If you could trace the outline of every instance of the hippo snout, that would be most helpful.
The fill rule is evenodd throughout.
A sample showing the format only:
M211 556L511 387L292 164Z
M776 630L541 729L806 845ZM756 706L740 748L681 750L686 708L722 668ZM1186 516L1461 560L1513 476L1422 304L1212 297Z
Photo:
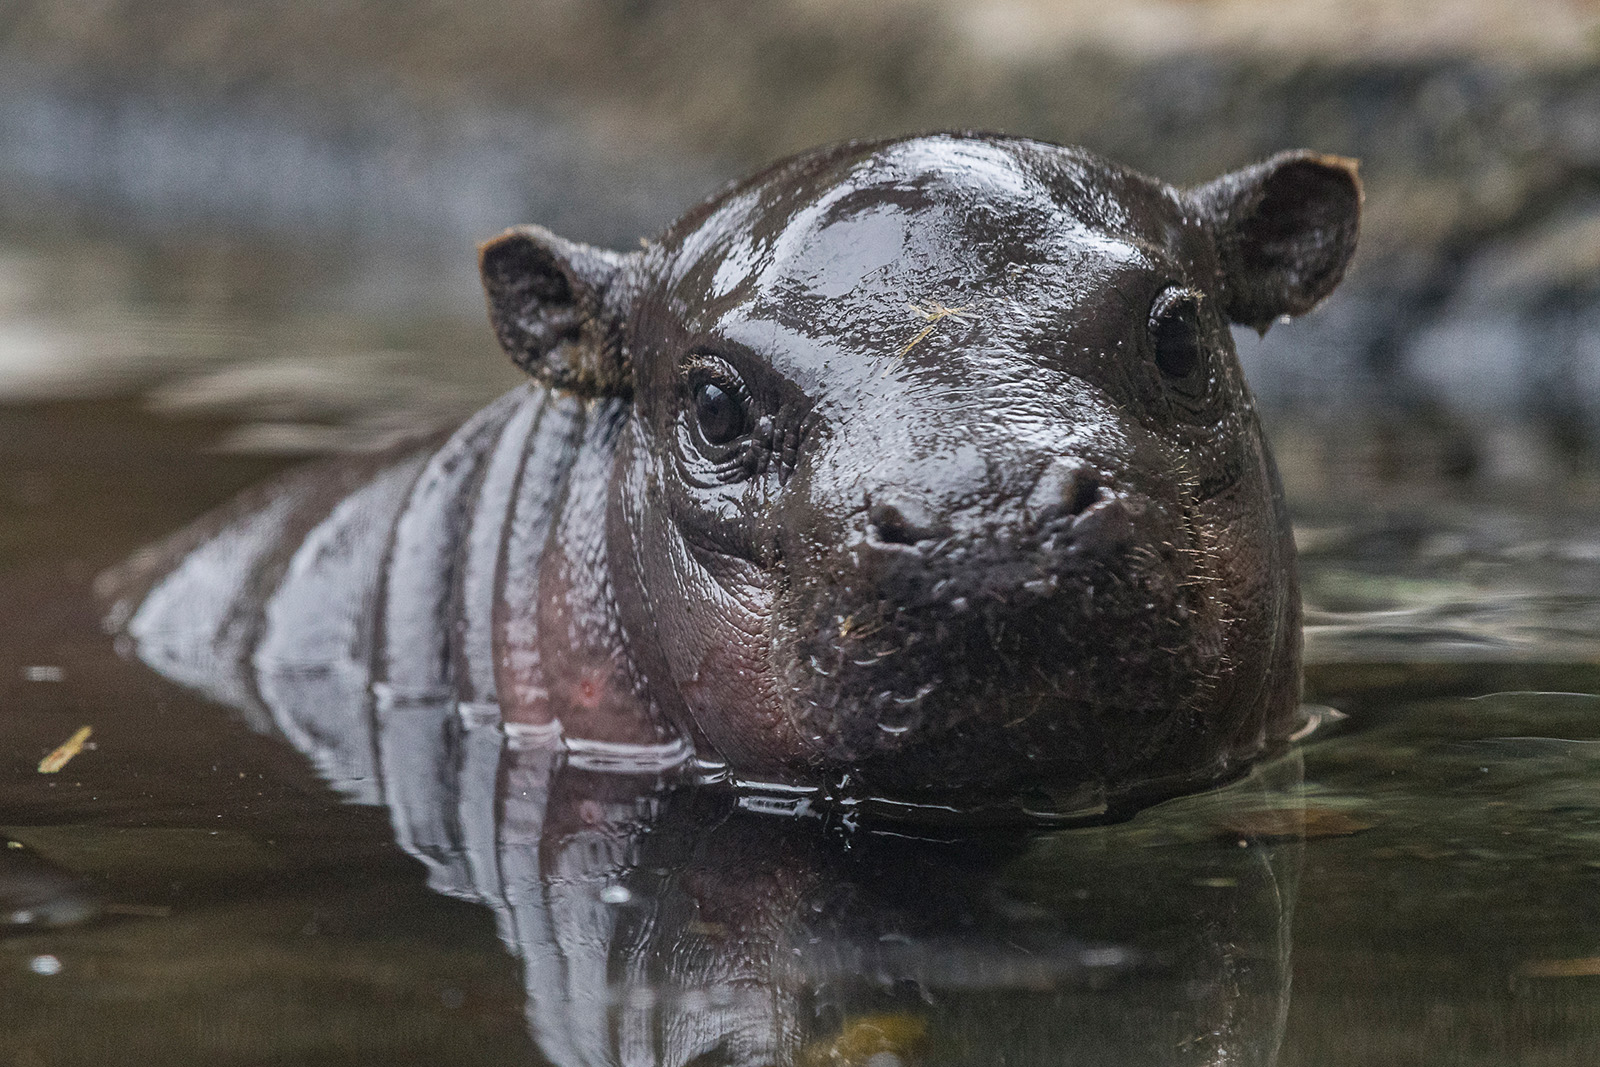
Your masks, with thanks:
M1143 504L1130 504L1126 493L1118 493L1093 465L1079 458L1048 459L1032 488L1023 499L1016 518L1024 533L1052 547L1058 543L1079 552L1109 551L1124 544L1132 536L1133 509L1142 510ZM891 489L871 494L865 516L865 540L870 549L913 549L924 555L958 533L956 524L907 491ZM974 508L982 535L1006 536L1004 508Z
M945 611L961 615L977 606L1017 604L1067 591L1097 569L1118 573L1129 563L1120 557L1142 538L1148 557L1172 535L1158 528L1161 511L1149 499L1133 491L1100 484L1089 475L1070 486L1068 494L1041 508L1036 494L1020 507L975 507L957 518L939 516L902 498L876 502L867 509L860 536L825 554L815 563L819 573L810 580L836 599L844 616L865 612Z
M778 659L791 662L792 725L816 762L854 768L855 777L880 793L900 796L940 791L1006 792L1052 763L1054 774L1080 781L1103 772L1108 717L1134 718L1192 704L1205 665L1185 662L1199 645L1186 630L1199 621L1188 603L1196 584L1186 580L1182 523L1147 493L1078 456L1008 460L1025 474L995 488L995 494L941 511L937 486L904 484L871 493L871 503L855 515L854 535L806 555L797 544L786 560L794 593L774 630L793 645L778 649Z

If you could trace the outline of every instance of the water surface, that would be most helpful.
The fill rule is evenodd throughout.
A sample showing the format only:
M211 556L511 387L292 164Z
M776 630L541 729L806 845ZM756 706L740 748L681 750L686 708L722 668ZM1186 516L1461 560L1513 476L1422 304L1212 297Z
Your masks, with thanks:
M1339 709L1291 755L1225 791L1169 802L1120 825L936 841L735 813L714 796L663 793L649 776L597 774L453 725L455 787L404 808L350 806L290 747L116 654L92 586L102 569L306 454L378 447L460 417L514 381L471 308L420 298L432 268L384 273L368 263L230 243L132 244L86 233L68 240L12 237L0 256L0 748L0 1063L407 1063L942 1064L1587 1064L1600 1044L1600 615L1600 526L1582 498L1376 483L1367 473L1289 466L1308 608L1308 702ZM38 773L39 761L84 725L90 743L57 774Z

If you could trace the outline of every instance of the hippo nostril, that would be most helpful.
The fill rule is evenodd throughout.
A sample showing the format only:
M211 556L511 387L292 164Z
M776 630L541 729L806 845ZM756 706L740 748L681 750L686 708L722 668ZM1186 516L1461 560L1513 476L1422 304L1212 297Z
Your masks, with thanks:
M911 507L883 502L871 504L867 513L869 532L880 543L911 545L938 537L941 532L940 528L926 516Z
M890 504L880 503L871 506L868 513L868 521L872 532L881 542L903 544L912 544L921 539L915 533L911 522L900 508Z
M1102 554L1125 547L1134 538L1134 517L1126 501L1108 494L1076 517L1071 527L1072 546L1075 551Z
M1081 514L1102 498L1103 490L1098 481L1091 477L1078 482L1068 503L1069 510L1074 514Z
M1026 502L1027 509L1044 522L1056 517L1080 515L1101 499L1102 482L1097 472L1084 461L1072 458L1057 458L1048 464L1036 483Z

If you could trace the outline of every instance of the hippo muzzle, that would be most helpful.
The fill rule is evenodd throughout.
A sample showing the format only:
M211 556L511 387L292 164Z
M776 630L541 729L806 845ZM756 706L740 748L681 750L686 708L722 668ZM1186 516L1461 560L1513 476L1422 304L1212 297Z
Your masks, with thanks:
M1270 709L1217 692L1249 674L1293 689L1296 618L1290 557L1270 524L1240 524L1236 513L1274 509L1270 476L1258 451L1249 465L1225 442L1214 442L1207 462L1218 475L1207 484L1170 443L1094 382L1043 361L1054 380L1048 395L1009 400L998 382L980 408L930 415L908 443L817 450L826 474L802 472L779 511L779 557L789 580L774 621L796 730L811 743L818 761L848 768L862 787L888 795L1027 796L1037 807L1094 807L1124 783L1219 774L1244 762L1244 747L1267 748L1293 703L1281 693ZM1253 581L1243 587L1226 569L1241 552ZM825 529L817 528L828 500L855 504L834 508Z

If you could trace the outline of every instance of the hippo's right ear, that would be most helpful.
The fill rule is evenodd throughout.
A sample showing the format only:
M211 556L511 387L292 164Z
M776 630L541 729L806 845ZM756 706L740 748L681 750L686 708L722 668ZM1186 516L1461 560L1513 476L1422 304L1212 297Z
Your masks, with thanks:
M547 385L587 395L625 395L631 388L631 371L605 313L607 291L628 257L562 238L538 225L515 227L481 245L479 251L480 272L487 296L490 321L501 345L516 364Z
M1224 176L1189 192L1189 198L1207 217L1214 232L1222 270L1221 287L1226 315L1234 322L1264 333L1276 318L1308 312L1339 284L1356 246L1363 193L1355 160L1301 151L1284 152L1261 163Z

